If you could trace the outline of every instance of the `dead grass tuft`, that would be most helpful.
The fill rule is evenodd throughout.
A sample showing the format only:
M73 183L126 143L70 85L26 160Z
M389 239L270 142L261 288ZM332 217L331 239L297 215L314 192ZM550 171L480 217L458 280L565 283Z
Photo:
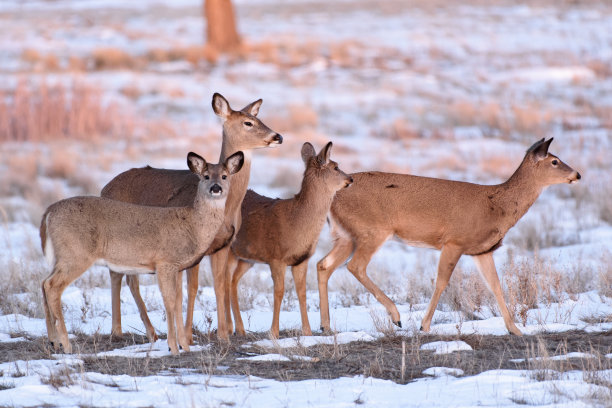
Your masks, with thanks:
M93 66L97 70L133 69L138 67L138 61L128 53L120 49L111 47L96 48L92 53Z
M103 102L101 91L94 86L74 80L70 85L41 83L28 82L21 80L13 91L0 91L0 142L15 141L45 141L57 139L76 139L87 140L102 136L112 136L122 134L128 120L128 116L120 114L121 110L115 103L107 103Z

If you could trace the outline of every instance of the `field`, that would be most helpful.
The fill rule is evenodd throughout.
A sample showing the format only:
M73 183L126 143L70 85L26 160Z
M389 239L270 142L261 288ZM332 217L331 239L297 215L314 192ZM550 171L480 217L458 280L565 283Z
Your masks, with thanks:
M242 48L228 56L204 48L204 23L200 1L13 0L0 3L0 269L0 406L289 406L612 406L612 3L594 0L509 2L404 1L234 0ZM460 261L434 315L430 334L418 330L433 289L439 252L390 240L377 252L368 268L369 275L398 306L403 328L394 327L383 308L342 265L330 278L331 334L300 335L300 317L291 274L287 274L279 340L269 339L273 293L268 266L256 264L242 280L239 295L247 336L232 336L230 346L217 342L215 301L209 262L203 259L195 314L196 346L174 358L167 352L165 312L154 275L141 277L141 292L161 341L150 344L128 288L122 288L123 339L111 338L110 280L106 268L93 267L63 293L64 312L75 354L55 354L47 341L40 283L50 272L41 252L38 226L47 205L73 195L95 194L118 173L137 166L184 169L186 152L194 151L215 162L220 150L221 125L210 106L214 91L223 94L235 110L262 97L259 118L285 138L281 147L254 151L250 187L265 195L286 198L298 192L303 168L299 150L306 140L319 149L332 140L332 157L345 172L381 170L489 184L503 182L516 170L528 147L541 138L555 137L549 150L582 174L580 184L550 186L506 237L494 256L507 304L524 337L508 336L495 300L467 255ZM308 270L308 310L312 328L320 323L315 263L331 249L329 229L325 226Z

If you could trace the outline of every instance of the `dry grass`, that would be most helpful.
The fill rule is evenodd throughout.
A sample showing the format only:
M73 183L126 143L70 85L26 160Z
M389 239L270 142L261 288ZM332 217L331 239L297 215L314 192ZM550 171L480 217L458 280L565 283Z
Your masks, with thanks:
M38 318L44 317L42 302L41 282L49 273L48 267L43 261L41 248L39 243L27 239L25 248L13 248L9 242L2 242L8 249L9 255L14 251L19 251L20 257L6 256L0 265L3 272L3 277L0 281L0 293L6 294L0 298L0 311L4 314L11 314L15 313ZM5 224L0 223L0 236L6 236L3 231L9 227Z
M56 84L50 84L45 81L38 83L21 80L13 91L0 91L0 142L46 141L60 139L90 140L102 136L113 136L122 134L127 124L127 118L116 104L103 102L101 90L93 86L76 80L67 86L60 83Z
M536 220L529 221L524 219L516 225L507 238L506 242L526 251L535 251L546 248L567 246L580 243L580 238L577 230L568 235L557 221L555 214L548 212L542 211Z
M449 306L453 310L461 312L468 320L478 320L480 314L487 310L493 311L496 307L496 303L495 299L488 289L480 274L473 270L468 272L456 266L448 286L443 293L440 300L440 304Z

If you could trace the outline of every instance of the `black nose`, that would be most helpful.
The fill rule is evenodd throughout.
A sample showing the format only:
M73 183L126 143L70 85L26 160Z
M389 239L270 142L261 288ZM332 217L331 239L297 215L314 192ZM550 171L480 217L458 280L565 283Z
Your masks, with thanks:
M282 135L278 134L277 134L271 139L274 141L280 143L278 144L282 144L283 140L283 139Z
M577 173L577 179L580 180L581 178L581 177L580 173Z
M349 182L352 183L353 183L354 179L351 177L349 177Z
M222 188L218 184L214 184L210 189L210 192L213 194L218 194L222 192Z

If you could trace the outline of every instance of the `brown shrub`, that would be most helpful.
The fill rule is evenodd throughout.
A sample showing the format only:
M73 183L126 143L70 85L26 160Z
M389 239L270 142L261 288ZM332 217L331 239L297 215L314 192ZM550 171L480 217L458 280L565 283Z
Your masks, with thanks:
M94 68L98 70L113 69L133 69L138 65L136 59L121 49L109 47L99 48L94 50L92 54Z
M74 139L89 139L101 136L120 134L127 123L127 115L119 115L120 109L113 103L107 104L103 103L100 90L90 85L75 81L69 85L27 82L22 80L13 91L0 91L0 142L13 141L44 141L67 138Z

